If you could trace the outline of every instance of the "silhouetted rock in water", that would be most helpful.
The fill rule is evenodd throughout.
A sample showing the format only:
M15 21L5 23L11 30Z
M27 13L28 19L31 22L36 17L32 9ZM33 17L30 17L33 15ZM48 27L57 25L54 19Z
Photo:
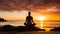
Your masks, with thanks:
M2 18L0 18L0 22L4 22L7 21Z
M13 31L14 27L10 25L4 25L1 29L1 31Z
M31 31L44 31L46 30L35 27L30 27L22 26L14 27L10 25L6 25L2 27L1 27L0 31L13 31L20 32Z
M49 30L52 31L60 31L60 27L56 27L56 28Z
M42 29L36 27L32 27L22 26L18 26L16 29L16 31L44 31L46 30Z

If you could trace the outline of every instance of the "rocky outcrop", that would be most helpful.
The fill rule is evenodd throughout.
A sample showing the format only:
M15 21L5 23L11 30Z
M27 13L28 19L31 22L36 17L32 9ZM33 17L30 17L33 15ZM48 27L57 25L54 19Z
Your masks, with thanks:
M0 22L5 22L6 20L4 18L0 18Z

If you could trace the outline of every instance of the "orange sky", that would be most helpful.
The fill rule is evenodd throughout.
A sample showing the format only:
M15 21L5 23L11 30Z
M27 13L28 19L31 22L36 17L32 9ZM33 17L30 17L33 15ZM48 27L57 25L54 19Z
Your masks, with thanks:
M24 11L20 12L0 12L0 17L5 19L8 20L25 20L25 19L28 14L28 12L27 11ZM54 13L42 14L34 12L32 12L31 16L33 16L34 20L39 20L37 18L42 15L48 18L45 19L47 20L60 20L60 14L56 13L58 14Z
M0 1L1 2L0 7L0 17L5 19L8 20L25 20L26 16L28 15L28 11L31 11L32 12L31 16L33 16L34 20L38 20L38 16L39 17L42 15L46 17L46 20L60 20L60 3L59 2L60 0L55 0L57 1L51 0L21 0L23 1L19 0L12 0L14 1L10 0L12 1L8 0L9 1L5 0L4 1Z

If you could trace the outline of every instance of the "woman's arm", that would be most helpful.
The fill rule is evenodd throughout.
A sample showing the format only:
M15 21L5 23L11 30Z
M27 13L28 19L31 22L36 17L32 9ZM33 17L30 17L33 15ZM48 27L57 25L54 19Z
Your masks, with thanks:
M32 20L32 21L34 25L33 17Z

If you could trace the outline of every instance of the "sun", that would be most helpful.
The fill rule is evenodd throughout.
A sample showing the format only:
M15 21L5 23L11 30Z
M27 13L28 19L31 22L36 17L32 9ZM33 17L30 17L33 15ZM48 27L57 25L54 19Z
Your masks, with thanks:
M44 16L40 16L39 15L38 20L45 20L47 18Z

